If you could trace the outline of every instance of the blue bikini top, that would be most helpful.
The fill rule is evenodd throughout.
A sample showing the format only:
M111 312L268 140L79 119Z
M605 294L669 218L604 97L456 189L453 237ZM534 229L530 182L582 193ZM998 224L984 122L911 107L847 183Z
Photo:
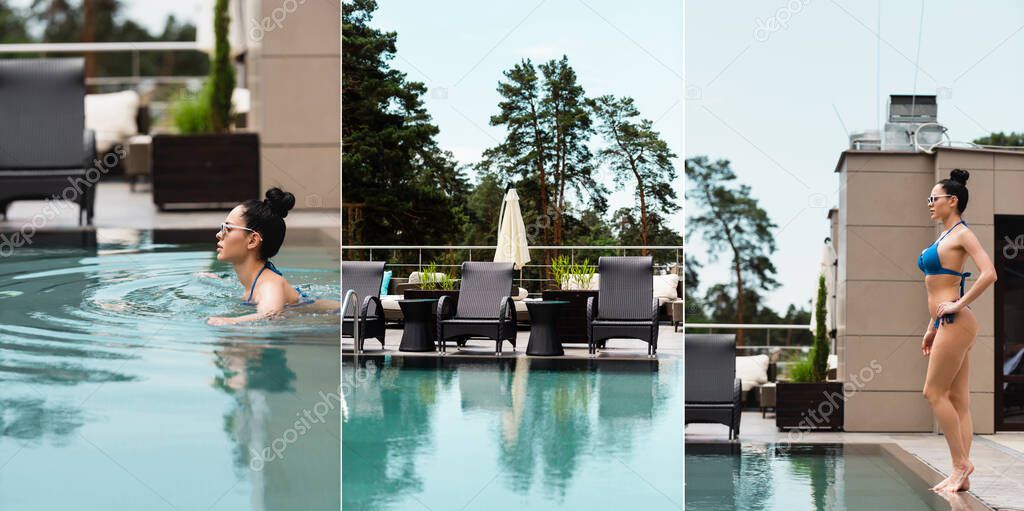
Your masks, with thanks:
M263 271L268 269L278 275L283 275L281 271L276 268L272 262L268 260L257 274L251 286L249 295L245 302L246 305L252 305L251 299L252 299L256 283ZM295 290L299 293L300 297L299 302L289 305L302 305L311 303L315 301L315 299L297 286L295 286Z
M943 274L957 276L961 277L960 289L962 297L964 290L965 278L971 275L968 271L963 273L948 269L943 267L939 258L938 247L939 243L958 225L962 223L965 227L969 227L965 221L961 220L955 224L934 242L923 250L919 256L918 261L918 267L926 276Z

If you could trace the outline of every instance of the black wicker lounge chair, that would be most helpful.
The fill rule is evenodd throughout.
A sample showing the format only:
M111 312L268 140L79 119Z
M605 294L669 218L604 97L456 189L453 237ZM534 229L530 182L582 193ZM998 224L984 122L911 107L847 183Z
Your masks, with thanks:
M437 307L437 336L441 352L446 352L446 340L455 339L459 347L464 346L468 338L478 337L496 340L496 354L500 355L502 351L502 341L509 341L515 351L516 341L516 316L514 304L510 295L514 277L513 263L491 262L463 262L462 267L462 276L458 297L442 296Z
M653 295L653 258L648 256L600 257L598 264L600 283L597 301L592 296L587 303L587 329L590 354L595 354L599 345L603 346L608 339L616 338L639 339L648 343L648 355L654 356L657 350L659 302Z
M385 262L343 261L341 279L343 291L354 290L361 302L358 313L360 320L359 338L355 340L356 351L363 351L363 341L368 337L376 338L380 343L383 350L385 342L385 325L384 310L379 297L384 273ZM342 331L343 336L353 337L353 331L355 315L349 316L349 311L342 311L343 318Z
M79 223L91 224L94 208L95 186L104 173L100 167L89 173L96 156L94 132L85 129L84 109L85 87L83 58L61 59L17 59L0 61L0 169L0 212L6 220L9 204L18 200L43 200L54 197L79 204Z
M722 424L729 427L729 439L739 438L741 410L741 380L735 377L736 367L735 334L686 334L684 341L685 375L685 423L709 423Z

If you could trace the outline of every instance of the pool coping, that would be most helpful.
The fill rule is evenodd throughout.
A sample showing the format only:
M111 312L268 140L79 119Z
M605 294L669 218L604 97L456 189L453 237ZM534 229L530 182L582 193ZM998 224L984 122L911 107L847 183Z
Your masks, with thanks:
M893 442L866 443L818 442L803 442L797 443L779 442L748 442L722 439L718 440L684 441L684 460L686 446L697 445L731 445L740 446L745 444L766 446L784 443L791 445L821 446L826 445L840 446L845 450L853 452L865 452L877 450L899 463L890 463L898 473L905 478L914 478L930 487L946 478L926 462ZM978 497L968 491L956 493L958 504L951 509L961 511L993 511L997 509L990 506ZM945 498L942 494L936 494L940 497Z

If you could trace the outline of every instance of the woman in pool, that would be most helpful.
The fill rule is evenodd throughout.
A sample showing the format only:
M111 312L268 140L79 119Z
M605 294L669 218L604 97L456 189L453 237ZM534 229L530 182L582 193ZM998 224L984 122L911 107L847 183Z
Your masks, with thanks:
M245 289L242 299L249 305L255 305L257 312L237 317L210 317L207 323L212 325L224 325L272 318L283 312L287 306L314 304L318 302L291 285L269 259L277 254L284 240L286 229L284 219L295 204L294 196L277 188L271 188L263 201L252 199L237 206L229 213L217 234L217 260L232 264L238 279ZM202 276L214 276L209 273Z
M941 180L934 186L928 199L930 218L943 224L945 232L919 255L918 266L924 273L930 316L921 347L923 355L930 357L923 391L943 432L951 455L953 468L948 477L933 487L934 491L960 491L969 489L969 477L975 467L968 458L974 431L969 408L969 353L978 332L977 318L968 305L979 297L996 279L996 272L990 259L975 235L961 217L968 203L967 182L970 174L965 170L953 169L948 179ZM971 274L950 269L963 269L969 255L981 272L968 292L964 293L964 279Z

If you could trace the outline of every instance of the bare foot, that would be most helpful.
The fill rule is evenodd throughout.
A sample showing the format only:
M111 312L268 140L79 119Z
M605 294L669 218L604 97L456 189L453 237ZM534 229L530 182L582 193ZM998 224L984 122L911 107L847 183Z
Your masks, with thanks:
M951 480L941 491L954 492L965 491L970 488L968 479L974 470L974 465L967 459L962 465L954 465L953 471L950 475Z
M952 474L951 474L931 488L931 491L935 492L939 492L951 482L953 478Z

